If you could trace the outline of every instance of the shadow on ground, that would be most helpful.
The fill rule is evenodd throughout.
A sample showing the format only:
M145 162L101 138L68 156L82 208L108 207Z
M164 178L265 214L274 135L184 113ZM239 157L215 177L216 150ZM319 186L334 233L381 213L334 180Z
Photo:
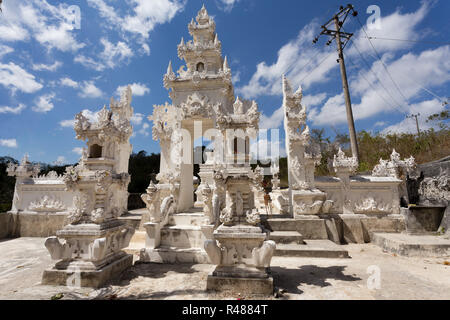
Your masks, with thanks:
M321 287L331 286L331 283L326 280L333 279L343 281L357 281L362 280L361 278L344 274L345 266L338 266L322 267L314 265L307 265L299 267L298 269L292 269L280 267L271 267L272 274L274 278L274 282L278 288L285 289L287 293L300 294L304 292L297 287L303 285L309 285Z
M168 272L172 272L186 274L197 273L198 271L193 268L194 264L171 264L149 263L145 263L137 261L134 265L124 271L117 280L111 281L111 284L116 285L124 286L129 285L132 280L139 277L153 278L155 279L162 278L166 277Z

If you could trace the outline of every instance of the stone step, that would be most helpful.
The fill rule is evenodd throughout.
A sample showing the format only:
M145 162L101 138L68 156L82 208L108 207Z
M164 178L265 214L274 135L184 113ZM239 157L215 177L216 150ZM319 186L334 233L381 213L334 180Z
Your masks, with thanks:
M126 253L135 255L139 255L140 250L145 247L146 233L145 231L140 231L136 230L131 239L129 244L127 248L123 249Z
M166 226L161 229L161 246L165 246L181 248L203 248L205 240L206 240L204 236L200 226L187 226L178 225L174 226Z
M277 244L276 249L274 256L302 257L321 258L349 258L348 251L341 246L336 244L329 240L304 240L305 244Z
M411 235L403 233L372 233L372 242L373 242L385 251L403 256L418 257L446 257L450 256L450 237L443 235Z
M169 219L168 224L174 226L182 225L183 226L200 226L206 224L207 220L208 220L206 216L202 213L178 213L170 216L169 215Z
M328 239L328 236L324 219L313 217L310 218L305 218L298 219L288 218L271 218L267 219L267 223L273 231L296 231L302 235L304 239L314 239L312 240Z
M124 222L131 227L135 229L138 229L142 218L143 213L148 209L143 208L145 209L139 209L130 211L127 213L119 217L118 219Z
M168 263L172 264L181 263L204 264L210 263L208 257L206 253L203 249L199 248L180 248L168 246L161 246L154 249L147 248L141 251L139 261L143 262L164 263Z
M303 244L303 237L299 232L295 231L272 231L274 232L270 232L269 239L275 241L278 245L278 243L283 244L295 243L296 244Z

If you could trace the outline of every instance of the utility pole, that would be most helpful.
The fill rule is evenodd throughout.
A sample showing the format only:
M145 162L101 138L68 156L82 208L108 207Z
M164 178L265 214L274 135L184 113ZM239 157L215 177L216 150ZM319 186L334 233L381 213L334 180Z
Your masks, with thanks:
M415 118L416 124L417 129L418 137L420 137L420 133L421 135L419 127L418 118L420 115L420 113L416 113L418 114L412 114L406 117L407 118Z
M313 41L314 45L318 40L321 35L326 35L332 38L325 44L330 45L335 38L336 40L339 59L337 60L340 65L341 76L346 106L347 122L348 122L352 156L356 158L359 164L358 147L352 109L348 83L345 64L343 50L352 36L354 34L341 31L343 25L350 13L354 16L357 16L358 12L354 10L353 6L350 4L346 7L340 6L340 11L331 18L327 23L322 26L322 32ZM335 30L330 27L334 24ZM342 39L344 39L344 44L342 40Z

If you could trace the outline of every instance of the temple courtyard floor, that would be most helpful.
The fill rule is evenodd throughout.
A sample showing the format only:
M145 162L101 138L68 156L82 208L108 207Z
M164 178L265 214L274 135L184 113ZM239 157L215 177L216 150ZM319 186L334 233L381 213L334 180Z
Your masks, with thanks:
M385 252L380 248L372 244L356 244L344 245L352 258L311 258L273 257L271 268L277 295L265 297L257 296L242 296L239 292L231 293L214 293L205 291L207 274L215 267L211 265L195 265L145 264L137 262L104 288L99 289L44 286L40 284L43 271L54 264L44 245L44 238L17 238L0 240L0 299L97 299L255 299L287 299L291 300L314 299L450 299L450 258L431 258L405 257Z

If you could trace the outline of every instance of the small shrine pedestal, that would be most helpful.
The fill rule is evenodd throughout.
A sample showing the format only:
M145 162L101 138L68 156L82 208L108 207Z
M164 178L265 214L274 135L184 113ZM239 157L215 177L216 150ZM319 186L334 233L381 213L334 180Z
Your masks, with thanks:
M228 176L225 181L226 197L226 206L222 209L220 217L222 224L213 232L212 239L205 241L205 249L212 263L217 265L214 271L207 278L207 290L224 291L230 291L243 294L273 294L273 280L269 269L271 260L276 247L275 241L267 240L267 235L260 223L260 217L258 211L254 207L253 193L248 191L248 181L241 176ZM247 181L247 185L242 182Z
M119 249L127 247L133 233L121 222L117 220L112 220L101 224L88 224L68 225L61 230L57 232L57 237L51 237L46 240L45 245L51 254L52 258L59 260L53 268L44 271L42 279L42 284L47 285L58 285L78 287L90 287L97 288L102 286L109 280L114 278L128 268L132 266L133 262L133 256ZM59 239L65 239L61 243Z
M205 242L205 249L213 263L217 264L215 270L208 276L207 283L207 290L226 291L234 291L243 294L272 294L273 290L273 278L269 272L270 263L275 247L275 242L266 240L267 234L258 226L238 225L229 227L222 225L213 234L214 240L209 240Z

